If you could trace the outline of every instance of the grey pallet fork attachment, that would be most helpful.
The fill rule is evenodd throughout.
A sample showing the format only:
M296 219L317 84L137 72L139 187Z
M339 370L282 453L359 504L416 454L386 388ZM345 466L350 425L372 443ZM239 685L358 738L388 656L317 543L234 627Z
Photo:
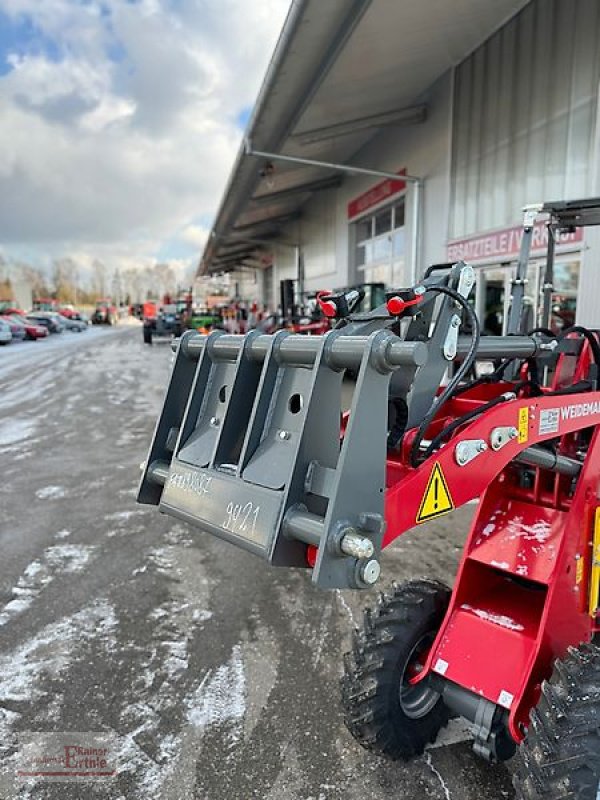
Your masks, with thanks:
M319 548L312 580L323 588L363 588L376 582L383 533L388 402L390 394L406 401L411 419L429 408L450 361L448 343L457 304L450 297L430 295L418 320L402 326L382 307L369 314L357 314L326 335L312 337L280 332L270 336L255 331L244 337L215 332L206 337L187 332L179 342L169 387L144 469L138 496L139 502L159 505L160 510L255 553L277 566L307 566L306 544ZM347 429L340 438L341 393L345 368L357 374ZM461 290L461 279L473 271L461 262L437 282ZM460 359L461 342L454 349ZM424 283L437 284L432 276Z

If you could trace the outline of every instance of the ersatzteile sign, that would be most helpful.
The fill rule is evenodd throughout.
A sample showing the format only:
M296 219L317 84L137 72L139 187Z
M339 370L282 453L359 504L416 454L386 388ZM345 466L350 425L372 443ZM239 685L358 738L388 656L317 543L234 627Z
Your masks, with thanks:
M472 264L515 260L519 253L523 232L523 226L514 227L498 230L450 241L447 245L447 257L450 262L462 260ZM548 230L544 222L538 222L533 227L531 255L542 255L546 253L548 238ZM557 249L571 249L583 241L583 229L579 227L572 232L562 233L558 236Z

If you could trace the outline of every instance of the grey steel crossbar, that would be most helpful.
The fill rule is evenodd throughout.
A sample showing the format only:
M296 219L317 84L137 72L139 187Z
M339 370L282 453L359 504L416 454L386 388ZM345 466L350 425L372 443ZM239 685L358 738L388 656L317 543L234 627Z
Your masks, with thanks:
M525 358L537 356L543 351L546 344L541 338L530 336L506 336L502 337L482 337L477 348L477 359L482 360L496 358ZM364 347L365 337L343 336L335 339L328 356L332 366L354 368ZM410 342L398 340L389 345L387 357L391 366L396 367L409 365L422 366L427 358L427 348L424 342ZM317 342L319 337L313 337L297 334L289 334L280 346L280 356L283 361L304 361L310 363L318 347ZM234 361L245 338L243 335L223 334L212 345L215 358ZM182 343L185 355L194 361L199 358L206 344L208 336L199 334L194 334ZM257 361L264 359L269 347L270 335L262 334L254 340L247 355ZM471 338L467 336L459 336L457 346L457 360L462 360L469 350L471 343ZM178 339L173 344L173 349L177 351Z
M209 336L199 334L195 334L181 342L184 355L193 360L198 360L206 346L210 347L212 358L225 361L235 361L245 340L244 335L223 334L209 341ZM339 336L336 332L332 332L325 337L328 344L325 348L325 361L334 369L355 368L359 365L367 343L368 336ZM405 342L394 336L394 340L386 341L384 349L379 352L385 368L390 370L406 365L421 366L426 362L427 348L424 342ZM277 357L281 363L312 364L321 346L320 337L313 337L299 334L287 334L278 342ZM252 341L247 352L247 357L255 361L263 361L269 352L272 336L267 334L259 334Z

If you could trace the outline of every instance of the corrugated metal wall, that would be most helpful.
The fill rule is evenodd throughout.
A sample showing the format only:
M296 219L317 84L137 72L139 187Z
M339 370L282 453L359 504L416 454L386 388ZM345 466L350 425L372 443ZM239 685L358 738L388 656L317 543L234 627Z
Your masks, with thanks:
M541 201L583 197L596 191L592 167L596 161L593 151L600 72L600 0L533 0L524 10L494 35L456 69L454 105L452 187L449 235L453 238L518 222L523 204Z

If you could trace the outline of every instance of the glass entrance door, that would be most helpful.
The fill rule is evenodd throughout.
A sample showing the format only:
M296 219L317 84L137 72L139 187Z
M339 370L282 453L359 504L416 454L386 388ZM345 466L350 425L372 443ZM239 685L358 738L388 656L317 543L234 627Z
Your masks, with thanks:
M476 276L475 309L481 324L482 335L502 335L505 331L510 292L511 267L505 267L477 268Z
M575 324L577 295L580 271L580 258L576 256L564 257L558 257L554 265L553 290L551 298L551 304L550 327L553 332L557 333ZM545 261L536 261L530 266L530 280L533 285L533 294L535 298L535 312L536 325L542 324L541 315L542 315L545 265Z
M404 273L405 255L405 214L404 197L395 202L351 224L350 235L354 245L354 264L357 274L357 282L381 282L390 287L404 285L406 280Z

